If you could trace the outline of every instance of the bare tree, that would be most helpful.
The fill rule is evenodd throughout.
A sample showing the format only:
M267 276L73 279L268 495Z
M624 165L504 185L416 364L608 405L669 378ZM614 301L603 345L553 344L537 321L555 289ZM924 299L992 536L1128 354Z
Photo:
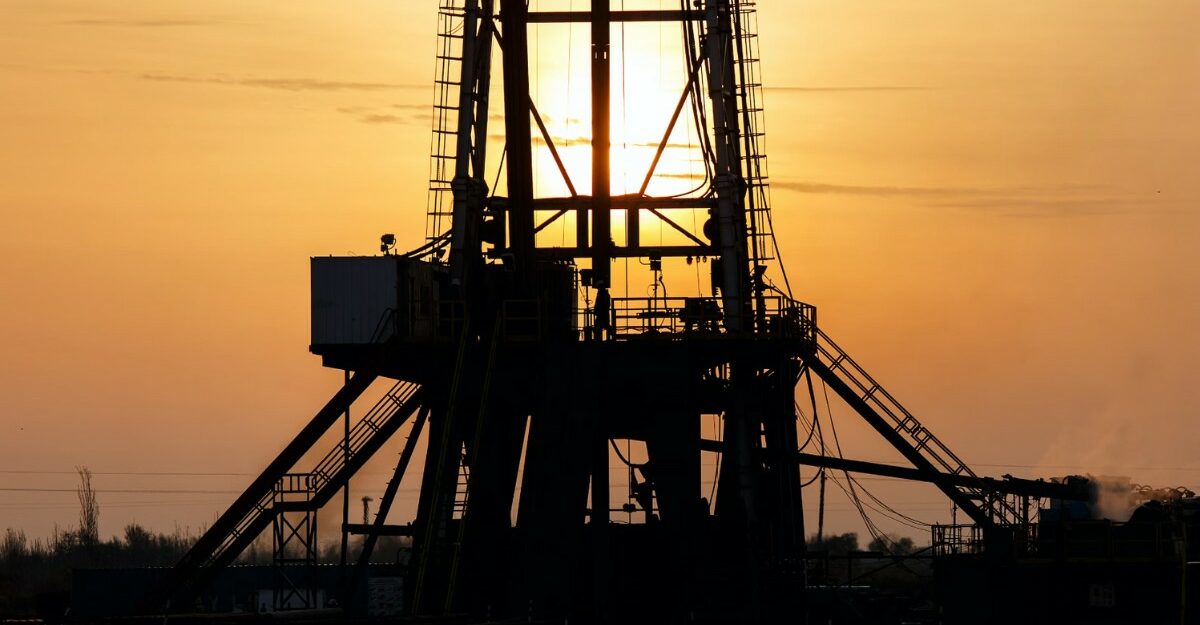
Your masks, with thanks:
M85 466L77 466L76 469L80 479L80 484L76 491L80 502L79 533L80 541L85 545L96 545L99 541L98 517L99 509L95 490L92 484L92 472Z

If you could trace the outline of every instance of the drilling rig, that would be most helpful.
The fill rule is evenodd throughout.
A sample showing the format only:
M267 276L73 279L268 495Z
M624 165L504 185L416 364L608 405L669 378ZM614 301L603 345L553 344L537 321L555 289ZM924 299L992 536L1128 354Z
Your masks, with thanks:
M772 229L755 5L741 0L699 0L668 10L617 10L609 0L591 0L589 10L533 11L524 0L441 0L427 231L424 243L409 253L394 253L395 237L385 235L379 256L312 258L312 350L328 367L346 372L346 382L173 569L175 606L205 602L205 580L230 563L260 534L271 527L278 571L275 608L316 608L316 515L389 439L408 436L371 521L342 528L362 536L363 552L342 592L341 606L355 606L380 536L402 536L411 542L411 557L403 577L403 614L419 617L625 623L694 620L777 622L804 612L806 578L801 469L804 464L895 475L899 469L800 454L795 387L817 375L913 465L902 477L935 483L997 545L1029 514L1009 494L1043 496L1050 486L980 478L819 328L815 308L791 296ZM681 33L685 82L638 192L614 194L611 173L612 31L629 22L667 24ZM530 28L584 23L590 34L590 189L577 189L530 91ZM617 286L613 268L632 259L645 263L659 285L664 262L696 263L707 268L705 292L686 297L635 297ZM705 174L692 194L653 196L646 191L678 125L695 126ZM310 471L296 465L376 381L390 386ZM503 108L504 195L487 184L489 120ZM534 183L534 150L547 149L569 194L546 197ZM419 502L411 524L386 523L403 481L419 481ZM629 498L614 504L610 477L620 462L629 468ZM675 244L644 242L650 224L676 233ZM556 223L573 236L555 246L538 234ZM716 465L712 490L703 487L703 467ZM634 443L646 451L639 461L622 452Z

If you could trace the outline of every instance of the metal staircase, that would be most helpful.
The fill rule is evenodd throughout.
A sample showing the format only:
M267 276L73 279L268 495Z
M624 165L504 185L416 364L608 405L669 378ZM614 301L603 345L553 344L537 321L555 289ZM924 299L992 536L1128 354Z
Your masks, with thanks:
M427 205L426 242L431 242L441 237L449 227L454 207L452 183L454 178L458 139L460 92L466 10L463 0L442 0L439 6L437 42L434 85L433 120L430 153L430 166Z
M815 334L814 353L804 362L918 468L926 471L973 478L978 477L970 468L827 335L818 328ZM1018 506L1003 495L975 486L954 485L933 480L943 491L980 526L1006 526L1020 523L1022 518Z
M365 376L358 380L352 379L268 468L210 528L175 567L177 582L184 583L200 569L215 569L229 564L269 525L286 512L314 513L332 497L346 482L421 405L421 386L408 382L396 382L352 428L346 441L340 440L308 473L291 473L287 472L375 377ZM286 532L283 546L308 534L308 529L288 520L294 527L290 533L286 522L275 529Z

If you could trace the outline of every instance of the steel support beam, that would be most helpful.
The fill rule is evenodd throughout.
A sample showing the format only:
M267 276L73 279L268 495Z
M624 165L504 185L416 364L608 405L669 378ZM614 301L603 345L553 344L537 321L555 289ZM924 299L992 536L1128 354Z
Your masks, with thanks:
M591 59L592 159L592 186L591 209L592 226L591 241L593 279L598 288L607 288L611 281L610 253L611 239L610 138L610 85L611 81L610 52L610 0L591 0Z
M707 209L715 206L715 201L710 198L699 198L641 197L630 194L610 197L611 207L618 210L640 208L646 209L651 208L662 210L669 209ZM538 198L533 202L535 211L553 211L569 209L585 208L592 204L592 196L581 195L577 197L560 197Z
M738 147L739 130L733 93L731 8L729 0L713 0L706 5L706 47L708 55L708 83L713 117L712 122L715 141L716 167L715 187L718 200L715 218L722 264L721 289L726 327L733 333L746 329L748 269L747 243L743 225L745 220Z
M386 526L386 519L411 460L430 412L430 408L424 407L420 411L405 444L398 463L381 499L374 521L369 525L346 525L343 530L349 533L366 534L354 576L354 582L347 588L345 605L350 605L350 600L364 577L379 535L401 535L412 536L412 526L403 526L404 533L387 531L393 526Z
M624 11L610 11L610 21L617 23L624 22L678 22L690 20L703 20L703 13L699 11L669 10L624 10ZM528 23L586 23L592 21L592 13L587 11L540 11L529 13Z
M479 232L487 190L483 172L484 152L486 145L486 120L488 116L488 101L486 91L489 85L491 36L491 1L466 0L464 7L459 93L456 133L455 171L451 186L453 195L453 217L449 259L451 283L460 287L465 287L471 267L480 260L480 245ZM481 118L484 126L478 125Z
M510 249L515 255L518 268L523 269L530 264L534 240L531 134L530 116L528 112L530 95L527 26L528 7L525 0L500 0L504 42L503 57L505 128L507 151L507 176L509 207L509 237Z
M803 453L797 453L799 464L850 472L882 476L905 480L935 483L939 481L957 486L983 489L995 492L1033 497L1081 501L1089 501L1091 497L1086 488L1079 488L1066 484L1008 477L1001 479L950 474L939 472L932 473L912 468L879 463Z
M633 258L653 256L678 258L689 257L712 256L716 251L710 246L685 245L676 246L640 246L635 248L623 247L613 247L610 251L610 258ZM540 259L557 260L564 260L583 257L587 256L589 250L569 247L543 247L535 249L535 257Z

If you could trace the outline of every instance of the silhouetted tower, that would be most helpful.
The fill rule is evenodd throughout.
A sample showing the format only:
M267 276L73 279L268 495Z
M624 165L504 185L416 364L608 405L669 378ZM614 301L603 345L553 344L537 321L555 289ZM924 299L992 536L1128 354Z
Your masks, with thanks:
M373 520L347 529L364 535L363 557L343 597L358 596L376 540L381 535L410 536L413 556L405 585L407 612L625 623L706 616L772 622L795 615L804 604L804 531L794 387L806 370L816 373L978 523L992 525L1012 511L970 479L974 474L816 327L814 310L771 282L782 278L770 223L754 4L735 0L702 0L674 10L613 10L607 0L592 0L590 10L530 12L525 0L443 0L440 21L428 227L425 245L405 255L390 254L395 238L385 236L382 257L313 258L313 345L325 365L355 374L177 566L178 580L197 580L231 561L262 529L298 514L310 519L389 438L405 429L409 435ZM612 195L610 177L610 95L612 26L630 22L669 22L683 33L686 81L638 193ZM590 25L591 189L577 190L530 93L529 26L577 23ZM710 266L709 295L632 297L614 292L613 265L623 259L642 259L663 287L662 263L683 260ZM658 163L679 123L696 125L706 175L696 192L666 198L646 194ZM377 377L398 380L311 472L291 473L295 464ZM502 71L505 196L488 187L486 171L493 73ZM385 522L420 444L425 450L416 517L409 525ZM542 197L534 186L535 126L570 194ZM614 507L609 476L615 462L626 464L629 498ZM572 245L549 245L537 235L556 220L570 221ZM679 234L677 244L644 244L641 231L650 220ZM719 466L712 491L703 488L703 470ZM621 452L633 444L646 449L642 461ZM694 229L673 215L701 214ZM295 572L297 563L283 560L280 571ZM719 423L706 438L701 423Z
M734 606L771 605L776 599L757 600L762 576L791 580L793 597L802 586L803 530L793 393L803 346L813 338L812 309L768 290L765 175L759 140L755 59L747 55L751 9L734 2L712 2L701 8L664 11L615 11L599 0L584 12L529 12L524 1L464 2L460 23L443 31L449 59L460 59L458 77L440 75L447 87L438 98L428 246L450 248L442 303L462 307L459 352L438 378L421 382L440 399L430 418L432 441L443 441L427 457L417 524L413 610L533 611L537 615L601 615L604 609L663 617L694 612L709 597L735 597ZM610 178L611 31L614 24L650 21L674 23L686 37L687 79L640 192L613 197ZM530 94L528 25L571 23L590 25L591 194L578 192ZM657 271L664 259L711 260L713 297L635 298L613 295L613 261L640 258ZM684 197L649 197L645 190L678 122L697 111L705 133L708 180L699 191ZM637 467L638 503L649 523L612 526L609 478L614 440L644 443L649 459ZM506 196L488 196L485 170L492 40L499 40L503 73ZM571 195L542 198L535 193L533 167L535 125ZM683 245L644 245L640 235L644 215L682 232ZM715 502L701 494L702 451L722 457ZM573 216L573 246L539 245L538 231ZM669 216L674 211L703 211L703 228L693 231ZM721 419L720 441L700 438L705 414ZM510 519L517 468L525 466L514 528ZM625 215L623 238L614 227L614 215Z

